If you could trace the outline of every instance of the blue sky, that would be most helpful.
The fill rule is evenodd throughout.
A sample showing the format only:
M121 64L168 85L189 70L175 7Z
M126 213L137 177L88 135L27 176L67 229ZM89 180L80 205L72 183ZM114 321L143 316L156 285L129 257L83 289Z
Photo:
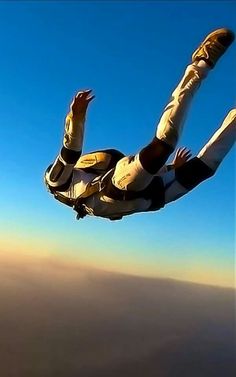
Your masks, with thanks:
M43 172L57 153L61 145L64 118L70 101L75 92L82 88L93 88L96 98L90 107L86 127L84 152L100 148L114 147L128 154L134 153L151 140L155 131L155 126L170 95L190 60L192 52L208 33L218 27L229 27L235 31L235 2L195 1L146 2L104 1L42 2L32 1L2 2L0 4L0 36L2 51L0 66L0 92L2 135L0 143L2 152L0 205L1 209L0 236L5 249L9 244L14 249L42 250L65 255L71 253L85 263L100 267L145 275L174 277L198 281L232 285L234 257L234 235L235 151L231 151L214 178L201 185L186 197L158 212L128 217L119 222L87 218L76 223L74 213L53 201L43 186ZM191 148L193 153L197 153L219 125L228 111L235 106L235 56L236 48L234 44L205 81L194 99L180 144Z

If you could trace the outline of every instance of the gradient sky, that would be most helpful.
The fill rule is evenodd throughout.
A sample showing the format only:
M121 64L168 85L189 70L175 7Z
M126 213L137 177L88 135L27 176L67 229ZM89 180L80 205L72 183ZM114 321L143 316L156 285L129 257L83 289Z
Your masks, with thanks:
M82 263L105 269L149 276L164 276L199 282L232 286L234 278L234 231L235 155L233 150L222 163L217 175L177 202L156 213L134 215L117 222L88 217L77 222L74 212L53 200L44 188L43 175L45 169L56 155L61 145L64 119L70 101L75 92L82 88L93 88L96 97L89 110L85 135L84 152L111 147L119 149L128 154L135 153L153 138L156 123L170 95L190 60L191 54L207 33L218 27L229 27L235 31L236 2L223 1L169 2L149 1L93 1L54 1L48 2L26 1L8 2L0 1L0 36L2 53L0 63L1 141L2 161L1 165L0 230L1 252L58 254L71 258L77 258ZM235 107L236 72L235 67L235 43L210 74L197 94L188 117L180 145L190 147L194 155L203 146L231 108Z

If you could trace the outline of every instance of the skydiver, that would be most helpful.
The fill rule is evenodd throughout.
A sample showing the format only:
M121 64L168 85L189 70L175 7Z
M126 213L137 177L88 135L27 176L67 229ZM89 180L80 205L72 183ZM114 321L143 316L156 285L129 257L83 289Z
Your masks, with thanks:
M202 81L234 40L234 34L231 30L223 28L216 30L209 34L192 55L192 63L188 65L180 82L172 94L171 98L164 111L157 126L155 135L151 142L135 155L126 156L119 151L112 149L103 150L82 155L82 149L86 114L89 103L95 98L91 90L80 90L75 96L70 106L70 110L66 117L63 144L59 154L52 165L47 168L45 175L45 182L49 191L62 203L73 208L77 213L77 219L82 218L87 215L96 216L113 220L120 219L124 216L140 212L156 211L186 194L203 181L213 176L222 161L234 144L236 129L236 109L232 109L225 118L220 127L196 156L192 158L189 149L179 147L171 164L166 164L169 157L174 151L181 135L185 118L193 97L198 89Z

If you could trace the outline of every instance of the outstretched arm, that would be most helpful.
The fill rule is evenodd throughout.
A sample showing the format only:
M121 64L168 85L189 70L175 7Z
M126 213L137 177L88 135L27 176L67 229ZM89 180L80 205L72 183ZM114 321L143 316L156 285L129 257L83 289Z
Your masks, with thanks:
M63 143L63 147L70 150L81 153L82 149L83 140L84 132L84 128L86 113L89 104L95 96L91 94L91 90L84 90L86 91L81 91L77 93L72 102L70 106L70 110L66 117L65 122L65 129Z
M82 91L79 91L75 96L70 106L70 110L65 119L65 127L63 141L63 145L59 154L54 162L47 172L45 177L49 186L59 191L64 191L68 185L71 178L74 166L81 155L83 142L86 113L88 105L95 96L91 94L92 90L86 90Z

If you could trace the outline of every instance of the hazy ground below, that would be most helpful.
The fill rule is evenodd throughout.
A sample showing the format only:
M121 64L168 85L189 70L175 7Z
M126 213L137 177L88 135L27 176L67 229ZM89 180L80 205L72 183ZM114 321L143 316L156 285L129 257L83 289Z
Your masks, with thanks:
M72 263L65 263L57 259L19 258L8 259L0 257L0 377L223 377L235 377L234 362L234 291L230 289L183 283L172 280L142 278L103 272L85 268Z

